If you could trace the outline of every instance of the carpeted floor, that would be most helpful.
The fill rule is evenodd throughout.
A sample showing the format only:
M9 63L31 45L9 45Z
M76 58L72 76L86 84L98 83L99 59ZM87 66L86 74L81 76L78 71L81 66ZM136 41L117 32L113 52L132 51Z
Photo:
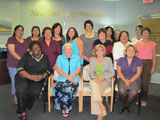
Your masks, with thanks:
M127 113L126 111L121 115L119 112L121 105L122 104L120 100L115 103L114 107L114 111L111 113L109 112L109 108L106 107L108 114L105 118L104 116L104 120L159 120L160 118L160 95L156 93L156 95L149 95L148 102L148 106L146 107L141 108L141 114L142 115L138 116L138 108L135 103L135 101L131 106L132 113ZM75 99L73 109L68 118L63 118L60 111L57 111L54 109L53 108L50 114L47 110L44 114L43 111L42 101L41 99L37 100L33 107L31 111L28 111L28 116L27 114L28 120L96 120L96 116L90 114L90 97L84 97L84 105L83 112L81 113L78 112L78 102L77 98ZM16 115L16 105L13 104L13 100L12 96L10 92L10 84L6 85L1 85L0 88L0 120L18 120L17 116ZM157 87L156 85L157 89L153 84L153 88L157 90L159 89L159 84ZM152 92L154 91L153 89ZM159 92L160 94L160 91L158 91Z

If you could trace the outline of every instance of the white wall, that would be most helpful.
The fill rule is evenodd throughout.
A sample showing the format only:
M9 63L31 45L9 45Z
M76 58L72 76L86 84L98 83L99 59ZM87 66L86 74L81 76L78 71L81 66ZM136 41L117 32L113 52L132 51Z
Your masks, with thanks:
M18 24L21 24L20 8L20 2L17 0L0 0L0 17L3 18L8 18L12 20L12 26L14 26ZM2 45L6 44L6 42L9 36L11 36L11 34L0 34L0 45Z
M64 30L64 35L69 27L71 26L75 26L78 30L80 34L83 32L83 24L86 19L90 19L94 22L95 26L95 31L97 31L99 27L103 27L106 25L112 25L116 27L114 28L120 28L120 29L129 31L130 35L130 38L134 36L135 34L135 27L137 24L137 16L141 15L156 14L160 13L160 0L154 0L154 3L150 4L144 4L143 5L142 0L124 0L113 2L108 1L84 0L0 0L0 17L5 18L11 18L13 23L13 29L17 24L21 24L25 27L24 37L26 37L30 35L31 28L34 24L40 26L41 30L46 26L50 26L50 28L53 24L53 23L58 21L61 22ZM105 17L68 17L46 16L29 16L31 10L47 11L48 10L58 11L73 12L84 12L99 13L103 13ZM0 44L5 44L10 34L4 35L5 34L0 34Z

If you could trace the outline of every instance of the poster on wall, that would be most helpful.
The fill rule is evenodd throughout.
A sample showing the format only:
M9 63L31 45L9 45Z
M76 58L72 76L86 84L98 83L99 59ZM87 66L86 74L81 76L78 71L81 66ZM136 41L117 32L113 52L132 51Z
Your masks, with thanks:
M151 32L151 36L150 39L155 42L156 42L157 46L156 47L157 56L156 61L156 72L159 73L160 73L160 18L152 18L148 19L141 19L141 22L144 27L149 27L150 28L152 33Z
M12 31L12 20L8 18L0 18L0 33L11 33Z

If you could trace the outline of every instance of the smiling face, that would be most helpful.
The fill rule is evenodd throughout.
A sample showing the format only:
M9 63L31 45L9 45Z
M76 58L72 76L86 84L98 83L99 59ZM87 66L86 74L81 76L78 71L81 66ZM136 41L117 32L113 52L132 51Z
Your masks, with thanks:
M68 36L72 39L75 35L75 30L71 28L68 33Z
M148 39L150 35L149 31L145 30L146 31L143 31L142 35L143 39Z
M92 28L93 29L91 24L86 24L86 28L85 26L86 32L92 32Z
M106 33L107 35L107 37L111 37L112 33L112 32L111 28L109 28Z
M52 31L48 29L46 29L44 33L44 38L47 39L51 39L52 37Z
M66 56L71 56L72 54L72 47L70 45L66 45L65 47L64 45L64 51Z
M118 40L119 39L120 31L118 30L119 31L115 31L115 39Z
M127 43L128 41L128 36L126 32L124 32L121 34L120 41L123 43Z
M104 49L102 47L98 47L96 50L96 54L97 58L100 58L104 56Z
M129 47L126 52L127 57L132 58L135 56L135 49L133 47Z
M100 32L99 35L99 39L101 40L105 40L106 38L106 34L104 32Z
M33 36L38 37L40 33L40 32L38 28L34 28L32 32Z
M15 36L18 37L22 37L24 32L23 28L21 27L20 27L16 29L15 32Z
M32 52L34 56L39 56L40 54L40 46L38 44L34 44L31 49Z
M56 34L60 34L61 30L61 28L59 24L54 30L55 35Z
M137 36L140 36L142 31L141 30L139 27L136 27L136 32Z

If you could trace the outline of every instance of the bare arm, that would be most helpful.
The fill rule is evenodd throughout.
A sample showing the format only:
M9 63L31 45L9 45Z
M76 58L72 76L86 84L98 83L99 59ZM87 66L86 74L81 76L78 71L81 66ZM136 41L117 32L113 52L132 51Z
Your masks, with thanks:
M12 55L14 55L12 56L18 60L22 59L21 58L15 51L15 45L13 44L8 44L7 47L9 51L11 54Z
M80 60L82 58L83 54L83 42L80 38L76 38L76 42L79 49L79 54Z
M142 69L142 67L137 67L137 71L135 75L130 79L130 83L132 83L137 80L137 78L141 75Z
M119 76L121 80L125 82L126 80L121 70L121 67L119 66L117 66L117 70L118 76Z

